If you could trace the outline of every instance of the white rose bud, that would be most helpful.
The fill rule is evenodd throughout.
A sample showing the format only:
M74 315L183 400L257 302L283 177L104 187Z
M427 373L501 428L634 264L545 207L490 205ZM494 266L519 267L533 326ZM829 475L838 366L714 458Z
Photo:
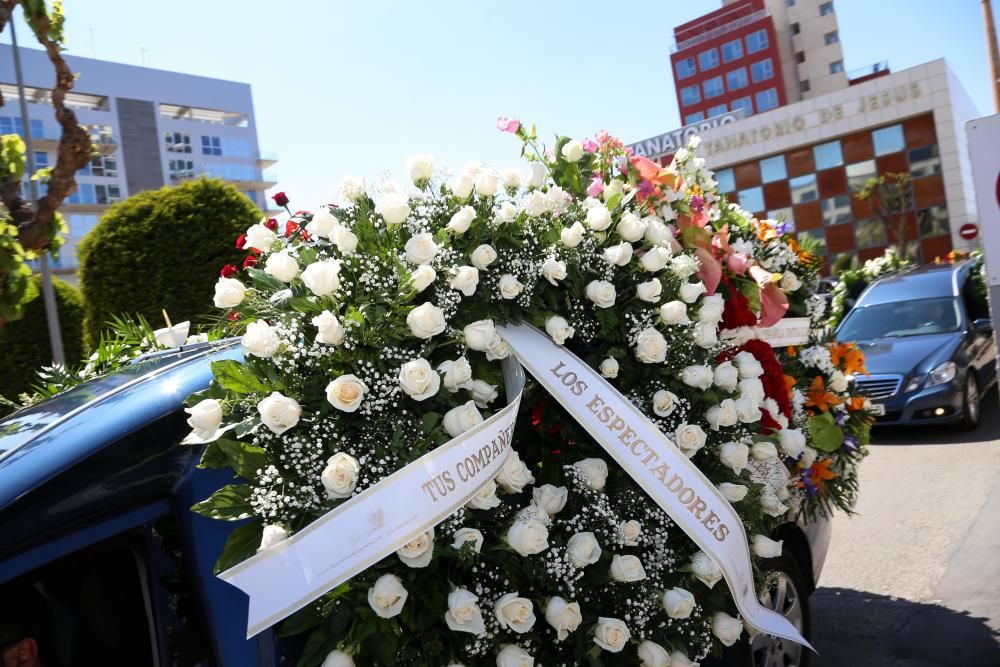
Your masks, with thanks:
M472 253L470 257L472 265L480 270L484 270L497 259L497 252L491 245L483 244L477 247Z
M667 348L666 338L655 328L649 327L640 332L636 340L636 345L635 354L637 359L644 363L662 363L665 359Z
M258 403L258 410L263 424L276 434L280 434L295 426L298 422L301 414L301 408L298 402L293 398L287 397L278 392L273 393Z
M497 223L502 224L512 223L516 219L518 212L516 206L510 202L502 202L495 213L495 219Z
M461 357L453 361L449 360L442 363L437 369L439 373L443 374L443 382L445 389L452 393L456 392L460 389L473 389L474 385L472 378L472 372L470 363L466 357Z
M786 455L797 460L803 453L806 445L806 440L804 435L800 429L786 429L779 430L779 441L781 448Z
M670 667L699 667L700 663L694 662L684 653L679 650L674 650L670 656Z
M719 457L722 463L733 470L735 474L739 475L742 470L747 466L749 457L749 447L745 444L733 442L729 442L722 445L719 452Z
M667 248L671 247L674 237L670 229L664 222L657 218L653 217L646 217L647 227L645 235L645 240L654 245Z
M485 381L476 379L472 383L471 394L473 399L477 406L484 409L498 398L498 394L497 387Z
M695 257L684 254L679 254L671 258L670 263L670 268L671 272L682 280L687 278L695 273L699 270L699 262Z
M627 520L619 523L618 530L618 535L619 539L624 546L638 546L640 537L642 532L642 526L637 520Z
M697 322L694 328L693 335L695 343L700 347L707 349L716 345L718 341L717 332L717 323Z
M602 193L603 200L607 202L612 199L615 195L622 196L624 195L624 182L618 178L613 178L605 187L604 191Z
M523 175L520 169L516 168L505 168L500 171L500 176L505 188L511 191L515 191L520 188L523 182Z
M675 440L678 447L689 459L700 449L706 444L706 435L699 425L681 424L675 430Z
M320 207L306 226L306 230L313 236L324 238L328 238L335 228L340 226L339 220L331 213L327 207Z
M783 541L775 541L761 534L755 534L752 539L752 547L754 554L761 558L778 558L782 552Z
M633 582L642 580L646 578L646 574L639 558L633 555L616 555L613 556L610 568L611 577L616 581L623 582Z
M326 395L328 402L338 409L345 412L355 412L360 406L368 389L367 385L354 374L344 374L331 381L326 388Z
M476 210L471 206L465 205L453 214L450 220L447 224L447 228L459 235L465 234L468 230L476 217Z
M631 242L636 242L643 238L648 224L633 212L623 214L616 228L619 235L624 241Z
M658 279L655 279L638 284L637 288L637 296L640 300L651 303L656 303L660 299L662 292L662 284Z
M549 201L542 191L532 191L526 198L522 200L522 207L525 213L529 216L535 218L545 214L549 211Z
M714 380L714 373L709 367L702 365L694 365L683 368L681 374L681 379L686 385L697 388L703 391L709 388L712 384Z
M740 422L745 423L753 423L760 420L761 413L758 401L755 397L745 396L740 396L734 403Z
M442 379L426 359L420 358L406 363L400 368L398 379L402 391L417 401L423 401L437 394Z
M392 618L400 613L408 596L408 592L403 586L401 581L396 575L386 574L378 578L368 590L368 603L377 616L384 618Z
M429 301L413 309L408 315L406 321L413 335L422 339L427 339L444 332L446 325L443 311Z
M717 365L713 372L713 382L716 386L725 391L731 392L736 389L739 378L739 371L731 362L727 361Z
M594 633L594 643L603 649L614 653L620 653L628 643L631 636L628 628L624 622L618 619L602 617L599 617Z
M777 449L773 443L769 442L755 442L751 448L751 457L758 461L767 461L777 459L778 455Z
M492 509L498 506L501 502L496 493L497 485L493 480L486 481L466 504L469 509L487 510Z
M484 421L482 416L477 409L474 401L470 400L463 405L453 408L446 413L443 419L443 426L446 432L453 438L457 437L471 428Z
M568 489L565 487L557 487L550 484L546 484L532 489L532 500L535 505L545 511L549 516L553 516L564 508L568 499Z
M313 294L320 297L329 295L340 289L341 284L339 276L340 266L339 260L323 260L309 264L301 274L302 281Z
M449 284L451 288L462 293L464 296L471 296L475 291L478 285L479 279L479 274L477 268L470 266L460 266L455 271Z
M431 234L426 232L416 234L406 241L404 248L405 258L412 264L421 265L426 264L433 260L440 248L435 242Z
M434 539L434 530L432 528L407 543L396 552L398 559L410 568L420 568L427 567L432 559L433 555Z
M681 588L676 587L672 589L664 592L662 601L664 609L670 618L679 619L683 619L688 618L696 606L696 602L693 594L686 590Z
M215 399L203 399L193 406L184 410L189 416L187 423L199 438L206 440L212 438L222 423L223 414L221 402Z
M587 458L574 463L573 466L583 477L589 488L596 491L601 491L604 487L609 473L607 463L603 460L599 458Z
M565 640L569 633L575 631L582 621L581 609L578 602L569 602L558 596L553 596L547 603L545 611L545 621L556 630L559 641Z
M731 646L737 642L743 630L743 623L739 620L732 617L724 612L717 612L712 619L712 633L726 646Z
M327 655L323 662L321 667L355 667L355 663L352 657L348 654L339 650L334 650L327 654Z
M257 550L258 553L267 549L285 540L289 537L289 533L283 526L276 524L270 524L263 527L262 540Z
M264 253L269 252L277 237L274 231L270 230L262 224L258 223L250 227L247 231L245 237L245 248L249 249L252 248Z
M321 475L321 480L329 499L342 499L350 497L355 489L360 471L360 464L355 458L344 452L339 452L328 459L327 464Z
M687 303L694 303L700 296L706 292L706 288L703 282L700 281L695 283L683 283L679 289L679 294L682 300Z
M432 176L434 163L432 156L425 154L415 154L407 158L406 163L410 176L414 184L420 185L430 180Z
M561 152L562 156L569 162L578 162L584 155L584 149L581 142L577 140L571 140L562 146Z
M706 413L706 419L713 431L717 431L722 427L728 427L733 426L740 420L735 406L735 402L731 399L725 399L717 406L710 407Z
M497 667L534 667L534 657L522 648L516 645L506 644L501 649L497 655L496 661Z
M615 304L616 297L616 293L614 285L607 281L602 281L594 280L587 284L585 291L586 296L598 307L603 308L609 308Z
M449 629L458 632L465 632L481 636L486 630L481 611L477 604L478 597L466 589L460 588L451 592L448 597L448 610L445 614L446 623Z
M356 251L359 240L357 236L346 227L340 226L333 230L330 238L343 255L353 255Z
M563 245L569 248L575 248L582 242L585 231L584 227L578 222L574 222L572 225L561 230L560 235L560 239Z
M339 189L349 201L356 202L362 199L366 196L366 188L365 179L361 177L346 176L342 181Z
M627 241L622 243L606 248L603 254L605 260L610 264L616 266L625 266L630 262L633 256L633 248Z
M782 276L779 285L782 290L787 293L794 292L801 288L802 283L798 277L791 271L786 271Z
M722 296L716 293L715 295L707 296L702 299L698 312L697 319L701 322L715 324L721 321L723 315L724 303Z
M702 550L693 555L690 564L691 570L697 579L706 585L710 590L722 577L722 572L718 565Z
M657 415L663 417L669 416L675 409L679 399L673 392L666 390L659 390L653 394L653 412Z
M670 657L665 648L658 644L648 640L641 642L637 650L639 660L641 667L671 667L671 662Z
M517 280L513 275L505 274L498 280L498 286L501 297L508 300L514 299L523 291L524 285Z
M528 484L532 484L535 480L531 472L521 459L516 451L511 448L500 470L495 478L500 487L509 493L520 493Z
M740 377L746 379L757 378L763 374L763 368L758 361L751 353L743 351L739 353L735 356L733 361L738 367L740 371Z
M491 170L484 169L477 174L474 180L474 185L476 193L482 197L489 197L495 195L499 188L500 183L498 174Z
M765 402L765 394L763 385L759 378L753 378L746 378L739 381L737 386L741 396L746 396L754 399L759 403Z
M643 254L639 261L641 266L646 272L655 273L662 271L670 260L671 256L669 249L661 247L654 247Z
M545 184L548 174L548 170L546 166L539 162L531 162L529 166L531 173L528 183L528 187L533 188L540 188Z
M760 504L765 513L770 516L777 517L781 516L787 512L789 507L783 504L780 499L770 487L765 487L760 498Z
M586 223L589 228L594 231L604 231L610 227L612 220L610 211L602 204L597 204L588 210L586 216Z
M419 293L423 291L434 282L437 276L436 272L430 265L425 264L417 266L411 274L410 283L414 290Z
M600 558L602 551L600 546L593 532L577 532L566 542L566 554L571 564L578 568L583 568L597 562Z
M480 554L484 541L484 536L478 529L463 527L456 531L453 536L454 540L452 546L455 550L461 550L467 544L471 544L471 548L475 553Z
M411 210L409 204L408 198L405 193L397 192L389 192L382 195L375 211L380 214L388 225L396 225L404 223L410 215Z
M600 366L600 373L606 378L617 378L619 371L619 364L616 359L610 357L603 360Z
M283 282L287 283L294 279L299 273L299 266L297 261L285 250L271 255L266 259L264 271L268 274Z
M662 305L659 310L660 319L666 324L671 325L685 325L690 323L687 313L687 308L684 302L678 300L674 300Z
M493 320L486 319L474 322L466 326L463 330L463 335L466 347L475 351L484 351L488 350L493 342L498 337Z
M574 330L565 319L559 316L553 316L546 319L545 326L546 331L557 345L563 345L568 338L572 338L575 332Z
M461 200L467 200L472 193L474 186L474 177L466 174L461 174L451 182L451 188L454 195Z
M331 345L337 345L341 343L345 335L345 330L335 315L330 310L326 310L311 319L311 323L316 327L317 333L315 338L316 342Z
M494 604L494 612L501 628L509 629L517 633L527 632L532 628L536 621L531 601L523 597L519 597L517 592L502 595Z
M232 308L243 302L246 294L246 287L237 279L220 277L215 285L214 304L217 308Z
M552 285L558 285L557 281L565 279L567 275L567 267L565 262L557 260L553 257L548 257L542 265L540 271L542 276Z
M521 556L525 557L540 553L548 548L548 529L543 521L533 518L520 518L515 521L509 529L506 537L508 545Z
M718 485L718 487L723 496L731 503L742 501L746 496L749 488L743 485L728 483L722 483Z

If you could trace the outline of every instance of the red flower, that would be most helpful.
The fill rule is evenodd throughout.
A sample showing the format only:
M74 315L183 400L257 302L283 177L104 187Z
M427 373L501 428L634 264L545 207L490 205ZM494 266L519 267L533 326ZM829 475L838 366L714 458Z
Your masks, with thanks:
M722 329L732 329L743 326L753 326L757 324L757 318L750 309L748 300L724 274L721 281L727 289L721 326Z
M236 311L232 311L227 315L227 319L230 321L235 321L239 319L239 315Z
M244 260L243 264L243 268L248 268L254 266L258 260L256 256L251 254L247 256Z
M245 248L246 240L246 234L240 234L236 240L236 248L241 249Z
M230 278L238 272L236 265L226 263L220 271L220 276L224 278Z
M284 192L279 192L272 196L272 198L277 206L281 207L285 207L289 202L288 198Z
M771 415L767 409L762 408L760 409L761 415L761 422L760 433L764 435L769 435L777 432L781 430L781 426Z
M277 231L278 227L278 223L276 219L272 218L267 220L264 224L266 228L272 231Z
M299 229L299 225L295 222L291 220L287 220L285 228L285 237L289 238Z

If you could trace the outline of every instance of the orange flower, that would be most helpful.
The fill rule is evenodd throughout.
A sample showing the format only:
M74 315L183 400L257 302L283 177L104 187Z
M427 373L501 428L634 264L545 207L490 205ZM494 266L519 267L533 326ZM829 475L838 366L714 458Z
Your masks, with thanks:
M829 347L831 356L831 360L835 367L840 367L845 375L851 375L857 373L869 374L865 366L865 360L863 352L853 343L832 343Z
M788 375L783 375L784 382L788 393L789 399L792 399L793 390L797 383L796 378Z
M810 476L812 481L821 493L824 492L824 487L825 481L831 480L837 478L837 473L829 468L833 462L831 458L825 458L814 463L810 470Z
M865 407L865 398L862 396L854 396L849 399L848 404L848 409L852 411L862 411Z
M807 397L805 405L815 407L824 413L831 407L838 404L842 401L833 393L826 391L825 385L822 376L816 376L807 392Z
M786 353L791 357L796 357L797 355L797 348L791 345L786 348Z

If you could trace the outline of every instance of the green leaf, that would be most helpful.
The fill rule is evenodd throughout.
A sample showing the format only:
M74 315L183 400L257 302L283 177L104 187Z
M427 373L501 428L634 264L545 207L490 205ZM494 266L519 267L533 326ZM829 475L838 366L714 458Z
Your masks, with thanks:
M265 291L274 292L285 289L285 284L281 281L260 269L250 268L248 272L256 288Z
M263 534L263 529L260 523L256 521L239 526L233 530L226 542L214 568L214 572L216 575L238 564L254 555L261 542Z
M323 620L323 618L317 605L314 603L306 606L291 615L282 623L278 632L278 637L287 637L301 634L314 628L320 625Z
M840 448L844 440L844 435L842 429L836 425L833 415L828 412L813 416L810 421L810 431L812 442L812 446L819 450L827 452L833 452Z
M259 378L245 365L233 360L221 360L212 362L211 367L217 383L227 390L240 394L269 391L270 387Z
M257 478L257 471L265 467L266 461L264 449L250 444L224 438L220 438L216 444L236 474L245 479L250 480Z
M292 297L286 301L286 305L299 312L306 313L319 313L323 311L323 306L308 299L303 297Z
M245 519L253 515L253 509L249 501L251 490L248 485L228 485L218 490L209 498L194 505L191 510L209 518L232 521Z
M325 628L321 626L312 633L306 643L299 661L296 667L314 667L322 664L328 654L338 647L338 638L329 635Z
M224 468L230 465L229 461L227 457L218 446L218 442L213 442L206 445L197 467L203 469L215 469Z

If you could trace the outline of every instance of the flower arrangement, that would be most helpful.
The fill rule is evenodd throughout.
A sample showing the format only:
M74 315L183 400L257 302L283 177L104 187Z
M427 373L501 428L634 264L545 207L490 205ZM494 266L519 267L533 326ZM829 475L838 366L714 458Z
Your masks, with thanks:
M649 418L719 489L741 516L756 562L781 555L782 545L769 537L776 526L802 512L810 516L851 505L869 423L863 398L851 397L850 373L864 370L860 351L815 339L806 347L777 353L756 334L791 313L822 321L822 299L810 295L818 277L818 259L770 221L758 220L720 198L694 140L665 168L630 154L621 141L603 132L583 141L560 137L550 149L540 145L534 128L503 118L497 126L521 140L528 168L495 169L471 161L449 180L442 178L426 154L407 160L412 186L387 181L372 189L360 178L345 178L340 189L345 203L255 224L238 242L248 253L242 271L229 266L216 285L215 304L242 334L245 360L215 362L212 387L188 398L190 442L205 443L202 466L231 468L240 479L192 508L220 520L252 519L234 530L218 562L218 572L276 546L323 515L497 412L504 387L499 362L511 353L496 324L528 322L581 357ZM463 508L284 621L281 634L309 633L300 665L526 665L635 664L683 667L736 642L744 630L718 568L544 390L528 382L509 457ZM758 568L758 591L766 588L766 568Z

